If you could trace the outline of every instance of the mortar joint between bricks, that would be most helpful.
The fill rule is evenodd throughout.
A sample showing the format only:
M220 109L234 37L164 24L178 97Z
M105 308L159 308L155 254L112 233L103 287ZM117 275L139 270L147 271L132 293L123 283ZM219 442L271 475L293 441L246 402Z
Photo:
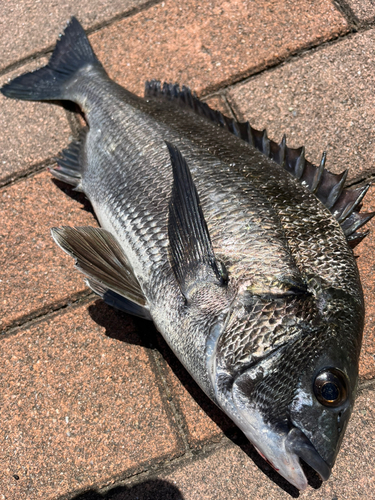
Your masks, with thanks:
M185 454L191 455L192 453L188 441L188 437L184 429L183 418L177 408L171 396L171 391L169 385L163 372L161 364L165 362L161 354L157 351L152 349L152 354L153 358L160 380L161 380L164 392L169 402L169 405L175 420L179 435L183 443L185 450Z
M8 176L3 178L0 182L0 190L5 189L26 179L33 177L48 168L54 166L56 162L55 163L54 157L50 157L40 162L36 163L32 165L27 169L23 171L17 173L11 174Z
M148 9L162 2L164 0L150 0L141 5L133 7L128 10L115 15L109 19L104 20L86 29L85 32L89 35L109 26L128 17L134 16L140 12ZM1 68L0 69L0 77L5 75L31 62L46 56L50 57L55 47L56 40L53 40L51 45L49 45L38 51L28 55Z
M49 306L48 309L40 309L11 323L0 332L0 340L16 334L21 329L30 327L36 323L43 321L48 318L51 318L68 308L74 308L86 303L90 303L99 297L91 291L87 290L80 293L63 302Z
M81 490L78 492L69 493L59 497L55 500L74 500L78 493L91 493L103 496L103 500L111 498L111 491L122 486L131 487L153 479L158 479L160 475L168 473L191 462L210 455L220 448L224 450L231 445L230 440L224 440L218 443L207 443L202 449L194 451L194 454L187 454L171 459L167 459L153 466L151 466L146 470L136 472L131 475L94 489L90 490Z
M334 4L337 9L345 18L350 26L354 27L354 29L358 29L359 28L361 24L359 20L348 3L344 0L334 0Z
M373 379L364 380L360 380L359 384L358 385L358 391L359 395L362 391L369 390L375 390L375 378L371 378Z

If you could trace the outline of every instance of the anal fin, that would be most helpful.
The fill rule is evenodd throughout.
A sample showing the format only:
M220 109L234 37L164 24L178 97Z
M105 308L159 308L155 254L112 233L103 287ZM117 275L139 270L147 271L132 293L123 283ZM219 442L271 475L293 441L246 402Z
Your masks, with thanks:
M55 158L57 165L54 169L50 169L51 174L56 178L66 183L74 186L76 191L81 191L81 180L84 161L85 142L88 129L86 127L82 128L78 139L71 142L68 147L61 152L59 156Z
M76 260L76 267L87 276L89 286L108 303L127 312L147 319L151 318L145 297L138 281L127 258L116 239L113 235L104 229L91 227L61 227L51 229L52 236L55 241L62 249Z

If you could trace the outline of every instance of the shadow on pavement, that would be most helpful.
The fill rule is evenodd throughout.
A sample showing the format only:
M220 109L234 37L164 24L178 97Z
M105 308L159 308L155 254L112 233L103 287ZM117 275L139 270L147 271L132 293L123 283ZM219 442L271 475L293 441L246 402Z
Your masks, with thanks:
M95 213L90 202L83 192L75 191L73 187L51 176L52 183L66 195L81 205L81 209L92 214L97 221L97 218ZM68 147L68 144L65 146Z
M213 420L226 436L244 452L266 476L293 498L299 498L299 491L275 471L257 452L244 435L224 413L209 399L192 378L175 356L161 335L157 331L152 322L133 317L107 306L101 299L94 304L90 305L88 311L93 320L105 328L107 336L126 343L139 345L146 348L158 350L180 382L206 414ZM311 488L318 489L323 484L313 469L302 464ZM178 408L178 401L175 397L174 402ZM103 497L93 497L94 500L98 499ZM92 500L88 496L86 500ZM129 496L123 498L134 498ZM149 497L138 497L142 499ZM155 500L159 498L154 496Z
M152 349L156 348L162 355L172 371L192 397L202 409L216 424L222 431L225 436L242 449L262 472L271 480L293 498L299 498L299 491L275 471L257 452L244 435L234 424L203 392L175 356L163 338L157 331L152 322L133 317L107 306L102 300L98 300L94 305L89 306L89 314L94 321L105 328L107 336L129 344L133 344ZM83 193L78 193L71 187L53 178L55 185L73 199L82 204L82 210L90 212L95 216L91 204ZM315 489L321 488L322 482L313 469L303 463L302 465L310 486ZM76 497L82 500L99 499L104 498L101 496L91 497ZM181 497L162 497L166 499L171 498L183 498ZM132 496L118 497L119 498L133 498ZM67 108L72 113L77 110ZM175 398L174 402L178 407L178 402ZM160 497L152 496L156 500ZM142 499L150 497L138 497ZM103 497L108 499L113 497Z
M116 487L102 494L92 490L90 490L75 497L71 500L184 500L183 496L177 487L166 481L162 480L149 480L142 483L137 484L133 486L122 486Z

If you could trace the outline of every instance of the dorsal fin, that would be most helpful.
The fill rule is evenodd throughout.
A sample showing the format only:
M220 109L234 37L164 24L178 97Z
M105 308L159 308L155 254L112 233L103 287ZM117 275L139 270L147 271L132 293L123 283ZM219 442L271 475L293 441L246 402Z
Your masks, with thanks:
M145 82L145 98L157 98L175 102L181 107L190 109L244 140L280 165L308 188L328 208L344 229L349 244L353 249L368 233L358 233L357 230L369 221L375 213L367 213L359 214L361 207L361 202L370 185L357 189L344 189L347 171L340 174L335 174L325 169L325 154L323 154L322 160L318 168L306 159L304 147L292 149L287 146L285 136L279 144L269 139L265 130L261 131L256 130L247 122L240 122L225 116L219 111L213 110L205 103L199 100L191 90L184 86L180 89L178 84L161 83L155 80Z
M171 264L177 281L184 296L188 299L190 293L196 284L211 282L222 286L226 280L226 273L222 264L216 260L212 246L207 226L202 210L196 188L186 161L177 148L166 142L169 151L173 172L173 183L172 194L169 206L169 215L168 232Z

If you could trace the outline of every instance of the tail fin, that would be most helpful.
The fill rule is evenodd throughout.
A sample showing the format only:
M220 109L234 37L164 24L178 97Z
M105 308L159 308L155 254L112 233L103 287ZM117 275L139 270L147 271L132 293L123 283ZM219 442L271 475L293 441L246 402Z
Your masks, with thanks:
M76 18L72 17L67 26L64 32L57 41L55 49L47 66L33 72L27 73L16 78L9 83L3 86L0 90L5 96L18 99L34 101L41 100L60 100L65 99L69 100L69 96L65 95L65 89L66 85L74 74L81 68L88 65L96 66L102 68L101 64L96 57L85 33L82 26Z

